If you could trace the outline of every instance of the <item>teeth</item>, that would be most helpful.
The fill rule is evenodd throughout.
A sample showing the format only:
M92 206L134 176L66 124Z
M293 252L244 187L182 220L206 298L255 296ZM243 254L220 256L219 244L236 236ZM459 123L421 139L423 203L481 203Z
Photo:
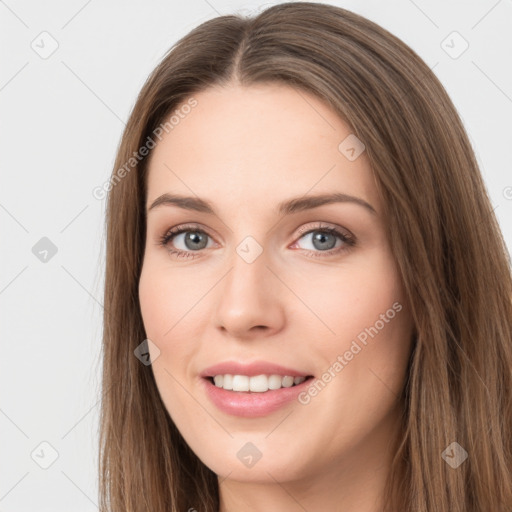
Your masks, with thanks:
M250 389L250 379L248 376L240 375L233 375L232 387L233 391L249 391Z
M268 378L264 375L257 376L253 376L248 379L248 386L250 391L255 392L264 392L268 390Z
M284 387L289 387L293 386L294 382L294 378L290 376L285 376L284 378L283 376L282 385Z
M250 391L253 392L265 392L269 390L276 390L282 387L291 387L299 384L305 381L307 377L298 377L274 375L259 375L255 376L235 375L226 374L224 375L217 375L213 377L215 386L228 390L244 392Z
M274 390L279 389L282 387L282 377L278 375L272 375L267 378L268 380L268 389Z
M233 376L231 375L226 375L222 376L223 378L223 382L222 387L227 390L232 390L233 388Z

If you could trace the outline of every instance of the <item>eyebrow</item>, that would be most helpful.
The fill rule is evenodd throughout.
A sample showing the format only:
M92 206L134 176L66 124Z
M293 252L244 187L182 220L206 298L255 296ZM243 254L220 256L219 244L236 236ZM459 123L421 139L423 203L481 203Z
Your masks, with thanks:
M305 196L294 198L281 202L277 208L277 213L281 215L286 215L315 208L323 205L335 203L353 203L363 207L373 215L378 215L373 206L361 198L341 193L332 193L309 196ZM203 199L196 197L176 195L177 194L164 193L153 201L147 210L148 212L160 206L165 205L169 206L173 205L183 209L196 211L214 215L216 214L213 205L209 202Z

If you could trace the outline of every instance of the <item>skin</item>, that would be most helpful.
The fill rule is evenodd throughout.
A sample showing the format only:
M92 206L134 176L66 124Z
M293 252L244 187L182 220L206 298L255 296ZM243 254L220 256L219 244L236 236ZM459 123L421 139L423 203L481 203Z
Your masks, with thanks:
M385 234L381 202L365 151L354 161L349 161L337 147L352 131L322 100L284 85L241 86L234 84L221 88L211 88L194 96L199 104L154 147L149 164L147 207L164 192L204 198L214 205L216 216L164 204L148 212L145 254L139 288L141 310L147 336L161 352L152 351L152 368L162 400L182 435L201 460L219 476L221 512L264 511L342 510L346 512L376 512L382 509L382 493L392 454L390 447L399 430L400 401L396 400L405 382L413 326L396 265ZM246 362L262 359L298 369L319 378L343 354L362 331L374 324L396 301L403 307L306 405L294 401L262 418L242 418L219 411L201 389L199 373L208 366L228 359ZM290 198L336 191L362 198L376 209L375 215L356 203L334 203L280 217L274 210L278 203ZM195 257L178 258L157 242L170 228L185 223L197 224L209 234L207 248L196 250L179 234L167 246L194 253ZM356 237L356 245L347 251L336 252L345 242L335 237L336 247L330 250L314 244L308 231L318 229L320 223ZM262 247L263 253L249 264L237 254L236 248L246 236L252 236ZM235 454L250 440L263 455L251 469L242 464Z

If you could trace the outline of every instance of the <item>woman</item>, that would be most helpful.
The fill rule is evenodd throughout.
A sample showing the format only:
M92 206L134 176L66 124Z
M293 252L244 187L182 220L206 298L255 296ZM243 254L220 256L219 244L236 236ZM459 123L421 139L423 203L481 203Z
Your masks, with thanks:
M144 84L129 120L119 148L108 196L103 381L105 392L101 421L100 493L102 510L127 511L341 510L346 511L510 511L512 504L512 401L511 276L507 251L466 133L450 99L432 72L410 48L376 24L345 10L324 4L292 3L275 6L250 19L226 15L203 23L176 44Z

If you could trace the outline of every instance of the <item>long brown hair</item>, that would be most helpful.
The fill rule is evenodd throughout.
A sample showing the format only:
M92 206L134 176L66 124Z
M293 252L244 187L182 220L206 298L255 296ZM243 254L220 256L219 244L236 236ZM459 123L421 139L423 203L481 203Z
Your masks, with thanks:
M221 16L205 22L176 43L146 81L135 104L119 146L109 189L106 217L106 264L103 354L103 397L100 430L100 510L118 512L179 512L194 508L199 512L217 512L219 505L217 476L188 448L161 401L150 366L142 365L133 352L145 338L138 297L138 284L145 246L146 157L125 165L149 141L174 110L205 88L234 82L245 85L279 82L315 94L335 110L364 144L384 206L387 233L414 319L415 340L403 394L403 430L398 437L386 493L387 510L425 512L510 512L512 505L512 284L509 255L468 138L457 112L438 79L416 53L389 32L362 17L340 8L320 3L293 2L272 6L255 17ZM468 453L468 458L455 470L441 454L455 441Z

